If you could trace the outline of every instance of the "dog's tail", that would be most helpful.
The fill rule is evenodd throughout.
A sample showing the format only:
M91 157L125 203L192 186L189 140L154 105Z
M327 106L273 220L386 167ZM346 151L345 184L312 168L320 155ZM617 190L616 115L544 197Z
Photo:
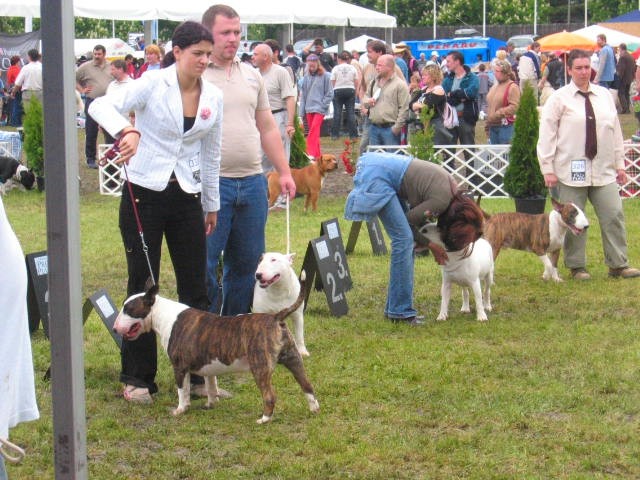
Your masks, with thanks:
M300 292L296 300L293 305L278 312L275 316L276 321L280 322L284 320L288 316L299 308L302 304L304 300L305 295L306 273L303 269L300 275Z

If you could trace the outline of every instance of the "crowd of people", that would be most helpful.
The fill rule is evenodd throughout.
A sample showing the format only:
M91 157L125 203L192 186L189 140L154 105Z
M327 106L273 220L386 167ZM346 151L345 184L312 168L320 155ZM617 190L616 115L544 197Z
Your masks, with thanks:
M85 159L88 168L97 168L97 136L102 129L106 143L116 143L127 173L120 204L119 223L128 272L127 295L142 292L149 277L158 283L163 240L172 259L179 301L193 307L233 316L251 311L256 267L265 248L265 228L268 212L266 171L278 171L282 195L293 198L297 190L288 164L296 114L307 123L307 155L313 159L321 156L321 126L333 105L332 138L359 137L362 151L369 145L398 145L407 141L407 125L426 108L432 112L429 122L436 144L475 144L476 123L484 117L490 144L510 143L522 89L529 84L542 104L538 154L545 181L561 202L573 201L583 209L588 199L594 206L601 226L605 260L611 277L640 277L640 271L629 265L624 217L617 186L626 182L621 128L610 87L617 86L622 114L630 111L629 86L634 78L640 89L640 73L623 44L617 56L601 35L599 59L595 67L590 52L578 50L540 55L540 45L535 41L527 52L517 57L509 43L492 61L470 68L460 51L449 51L442 60L436 52L415 58L403 42L390 49L383 41L371 40L363 52L342 52L335 58L324 50L323 39L314 39L298 56L290 44L282 50L277 40L266 40L255 47L248 59L237 56L242 29L238 13L227 5L214 5L203 13L202 22L185 21L174 30L170 52L154 44L145 46L145 63L136 67L133 57L108 62L104 45L95 45L90 59L76 67L76 85L86 117ZM416 231L428 220L454 224L461 230L451 237L452 249L463 249L482 235L482 214L476 204L461 194L452 176L441 166L400 155L363 154L344 211L348 220L368 220L378 215L391 239L390 283L383 315L393 321L419 325L422 319L413 305L413 260ZM124 384L123 397L130 402L149 403L157 389L155 379L157 366L155 334L147 332L134 341L122 341L120 381ZM12 59L7 88L11 102L9 122L19 121L19 99L42 98L42 66L39 53L33 49L24 68ZM586 237L566 237L565 262L575 280L589 280L586 268ZM447 262L446 251L434 243L427 243L438 263ZM201 379L194 375L192 393L205 395ZM449 112L455 112L456 124L444 124ZM13 234L0 239L16 248ZM33 404L24 419L38 417ZM140 241L139 229L144 229L147 245ZM0 224L7 222L0 202ZM357 103L362 121L355 122ZM6 436L8 428L3 422L0 434ZM33 392L23 388L29 403Z

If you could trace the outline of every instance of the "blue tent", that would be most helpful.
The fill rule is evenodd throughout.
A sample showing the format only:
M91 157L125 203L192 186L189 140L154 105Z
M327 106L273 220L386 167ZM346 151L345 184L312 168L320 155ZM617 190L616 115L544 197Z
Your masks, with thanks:
M441 59L451 51L458 50L464 55L465 64L472 65L480 61L489 61L495 57L497 50L501 47L506 47L506 42L501 40L490 37L467 37L463 38L458 38L431 40L419 41L417 39L403 42L409 46L414 57L419 58L421 53L425 53L426 58L429 59L432 52L436 51Z
M640 10L635 10L608 20L602 23L617 23L636 22L640 22Z

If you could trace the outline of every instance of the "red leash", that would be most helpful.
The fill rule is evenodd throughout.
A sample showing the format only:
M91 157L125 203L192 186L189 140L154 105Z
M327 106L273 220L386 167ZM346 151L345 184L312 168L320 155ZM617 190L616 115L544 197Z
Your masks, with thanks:
M152 283L154 285L156 284L154 275L152 269L148 252L148 247L144 238L144 234L131 184L129 180L126 164L122 164L124 170L130 199L133 207L134 215L137 224L138 232L140 236L143 251L145 255ZM136 130L129 130L123 134L115 142L111 148L105 152L104 156L99 161L99 166L105 166L108 160L117 161L121 156L119 149L120 142L128 133L134 133L140 136L140 132Z

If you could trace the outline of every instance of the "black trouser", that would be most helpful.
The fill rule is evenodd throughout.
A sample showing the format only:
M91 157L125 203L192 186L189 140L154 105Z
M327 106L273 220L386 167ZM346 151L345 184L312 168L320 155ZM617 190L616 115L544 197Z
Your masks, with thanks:
M97 158L97 141L99 129L99 125L88 113L89 106L93 101L95 99L87 97L85 100L85 110L84 108L85 116L85 154L87 163L95 163ZM103 130L105 141L105 143L110 144L114 143L115 139L109 135L106 131Z
M346 122L349 135L351 139L358 137L357 133L355 113L355 89L347 88L339 88L334 91L333 106L334 110L332 127L331 132L331 136L335 138L339 137L341 128L343 105L345 108Z
M621 113L630 113L630 109L631 105L630 100L630 84L620 82L618 92L618 96L621 106Z
M179 301L192 307L204 310L208 309L206 285L206 249L203 213L199 194L184 193L177 182L170 182L164 191L158 193L131 183L155 280L159 284L159 276L162 241L165 237L175 274ZM126 254L128 274L127 296L144 291L144 286L150 274L133 210L127 184L125 182L121 199L119 224ZM157 368L157 354L155 332L143 333L136 341L123 341L121 352L122 370L119 380L126 384L149 388L150 393L156 392L155 376Z

